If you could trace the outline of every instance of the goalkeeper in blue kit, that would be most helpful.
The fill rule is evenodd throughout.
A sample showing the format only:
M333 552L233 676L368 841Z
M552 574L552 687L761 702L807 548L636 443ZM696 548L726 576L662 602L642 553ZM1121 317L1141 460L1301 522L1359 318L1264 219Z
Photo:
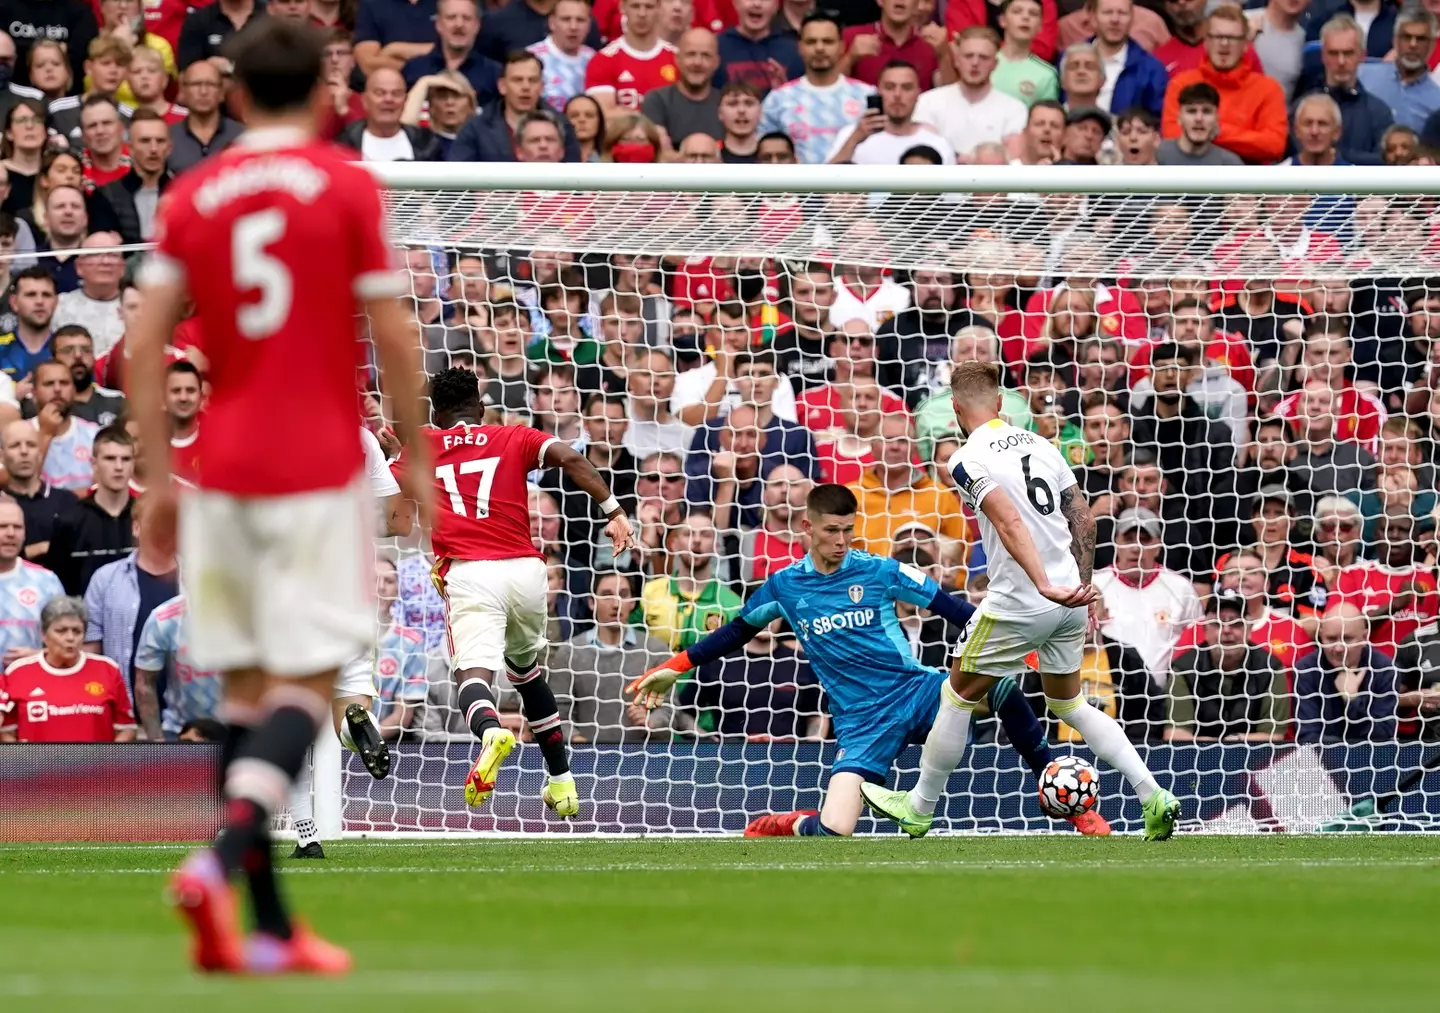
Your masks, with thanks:
M852 549L857 502L853 493L844 486L829 484L815 486L807 500L804 528L812 540L808 555L767 579L735 619L626 687L644 707L655 708L682 673L738 650L774 620L784 618L796 632L828 698L838 750L822 810L763 815L746 828L746 836L851 836L862 811L861 785L867 781L885 785L897 756L910 744L924 741L937 715L945 673L925 667L914 657L894 606L899 600L930 610L963 629L976 609L945 591L922 571L891 559ZM1012 678L993 685L987 699L1014 747L1038 776L1052 757L1042 727ZM1072 820L1081 833L1108 835L1109 825L1094 811Z

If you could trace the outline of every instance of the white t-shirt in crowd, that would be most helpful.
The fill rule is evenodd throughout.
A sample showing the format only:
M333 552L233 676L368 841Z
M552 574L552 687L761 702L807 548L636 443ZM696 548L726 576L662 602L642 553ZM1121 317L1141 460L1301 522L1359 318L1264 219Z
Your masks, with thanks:
M1124 68L1126 60L1127 48L1123 46L1115 56L1102 61L1105 78L1096 100L1096 105L1105 110L1117 115L1124 110L1115 110L1111 108L1114 90L1119 77Z
M1200 618L1201 606L1191 581L1175 571L1160 566L1139 584L1129 582L1111 566L1095 572L1093 582L1101 594L1108 620L1099 628L1105 636L1135 649L1145 663L1149 673L1158 686L1163 684L1170 670L1172 651L1181 634Z
M362 133L361 148L363 160L376 162L413 161L415 156L413 147L406 134L402 129L390 138L380 138L366 130Z
M859 143L852 156L852 165L898 165L906 151L916 146L928 146L937 150L945 164L954 164L956 154L947 140L932 130L923 127L908 135L897 135L882 130ZM841 130L827 155L827 160L833 159L854 132L856 126L852 125Z
M1022 101L990 87L983 98L973 103L966 99L960 85L956 83L929 90L919 97L913 116L915 120L928 125L944 137L959 156L969 156L980 143L999 142L1024 130L1028 117L1028 108Z
M713 362L707 362L700 366L676 375L670 403L670 413L677 418L681 410L686 406L703 402L705 393L715 378L716 368ZM797 421L794 390L788 377L780 376L772 396L771 408L775 416L783 420L793 422ZM735 390L732 381L730 390L722 401L726 411L740 403L740 396Z
M76 289L59 296L51 324L52 330L71 324L83 326L91 335L96 358L106 355L120 339L124 332L124 322L119 313L120 297L107 300L97 300L86 295L82 289Z
M911 291L888 277L864 300L838 276L835 280L836 298L829 311L829 321L832 328L838 330L849 320L862 319L867 323L872 333L882 324L910 306Z

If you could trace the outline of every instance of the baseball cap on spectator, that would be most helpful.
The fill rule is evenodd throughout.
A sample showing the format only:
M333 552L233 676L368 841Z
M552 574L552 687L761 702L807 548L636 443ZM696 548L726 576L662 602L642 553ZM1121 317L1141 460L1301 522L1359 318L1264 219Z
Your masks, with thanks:
M1282 485L1270 484L1259 489L1252 499L1253 509L1258 512L1266 502L1279 502L1284 504L1288 509L1294 501L1292 493Z
M1221 588L1214 593L1209 604L1209 610L1218 615L1222 610L1233 611L1243 615L1246 609L1245 599L1238 590L1231 588Z
M1090 120L1097 122L1105 134L1109 134L1112 128L1113 121L1108 113L1096 106L1085 106L1069 110L1066 117L1066 126L1072 126Z
M926 539L935 539L939 537L938 532L924 523L911 521L902 525L893 532L891 538L892 543L901 541L907 534L922 534Z
M1123 535L1138 529L1148 536L1158 539L1162 537L1163 531L1160 519L1153 511L1144 507L1133 507L1122 511L1116 521L1115 531L1117 535Z
M430 91L441 90L446 90L475 98L475 88L458 71L447 69L434 75L435 79L430 87Z

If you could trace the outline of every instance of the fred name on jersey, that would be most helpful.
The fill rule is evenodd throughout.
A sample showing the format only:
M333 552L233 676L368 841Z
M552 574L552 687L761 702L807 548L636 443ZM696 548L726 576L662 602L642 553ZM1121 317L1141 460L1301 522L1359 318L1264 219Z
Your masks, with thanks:
M460 432L447 432L443 435L442 444L443 450L449 450L455 447L466 445L480 447L487 445L489 441L488 435L480 429L462 425Z

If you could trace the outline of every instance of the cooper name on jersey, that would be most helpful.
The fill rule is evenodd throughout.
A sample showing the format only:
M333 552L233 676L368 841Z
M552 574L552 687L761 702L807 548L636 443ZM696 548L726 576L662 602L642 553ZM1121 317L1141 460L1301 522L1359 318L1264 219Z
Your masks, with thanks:
M329 176L319 167L306 159L281 155L248 160L232 168L222 171L202 185L195 194L193 203L198 212L207 216L214 214L230 202L262 192L277 190L287 192L303 203L312 204L329 185Z
M802 637L807 637L811 633L821 635L835 631L853 629L870 626L876 620L876 611L872 607L818 616L809 620L802 619L799 621Z

